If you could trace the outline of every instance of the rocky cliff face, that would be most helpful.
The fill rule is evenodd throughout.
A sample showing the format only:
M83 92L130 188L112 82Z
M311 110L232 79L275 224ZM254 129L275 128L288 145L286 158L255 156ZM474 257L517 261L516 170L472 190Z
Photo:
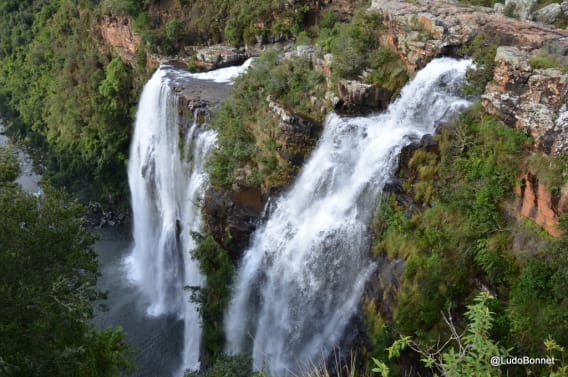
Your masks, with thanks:
M100 17L97 23L96 31L99 37L107 47L112 49L124 61L132 65L134 64L137 50L140 43L140 38L132 29L132 22L130 18L126 17L105 15Z
M276 140L280 147L279 157L288 161L293 165L298 166L302 165L307 155L315 145L323 128L319 123L305 116L299 114L295 114L285 109L270 97L267 98L269 110L276 119L278 123L278 128L279 134Z
M510 126L523 130L533 138L535 148L538 152L554 156L559 156L568 153L568 75L557 69L536 69L531 66L529 56L538 52L527 52L514 47L499 47L495 59L494 81L488 84L482 98L482 105L487 112L498 117ZM545 228L551 235L559 236L560 232L556 227L558 216L568 210L565 193L552 194L550 188L540 182L537 173L528 171L522 178L523 185L517 192L517 216L530 218Z
M528 53L514 47L499 47L495 59L494 82L489 83L482 97L482 104L488 113L495 115L512 127L524 130L533 137L536 149L544 153L554 155L565 154L568 150L568 75L557 69L534 69L529 62Z
M227 251L235 264L249 243L250 237L256 228L259 221L264 203L260 190L253 188L240 191L232 191L213 188L209 188L205 193L203 210L207 225L213 237Z
M541 226L550 234L554 236L560 236L561 232L556 226L559 214L568 212L568 188L564 187L559 193L552 193L550 189L540 182L538 177L530 172L528 172L521 177L521 185L516 189L517 198L515 207L516 215L531 219Z
M437 56L454 54L459 48L471 40L481 31L497 36L505 45L518 45L530 50L542 47L546 41L556 41L568 47L568 32L531 22L525 22L505 17L489 8L466 6L453 1L420 0L411 2L383 0L373 0L370 10L381 12L383 16L383 22L387 31L382 40L396 50L410 69L415 70L424 66L428 61Z

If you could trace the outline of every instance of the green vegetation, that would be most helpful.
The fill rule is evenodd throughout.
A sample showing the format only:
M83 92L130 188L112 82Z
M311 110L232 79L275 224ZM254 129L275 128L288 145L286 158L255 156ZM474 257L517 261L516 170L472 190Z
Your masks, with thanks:
M103 0L97 8L98 14L127 15L133 18L136 31L142 36L143 45L146 45L150 52L164 54L173 54L181 50L186 46L227 42L235 45L254 44L259 41L283 40L298 34L313 4L306 0L291 2L283 0L247 0L235 1L215 0L211 1L201 0L184 0L174 1L164 4L154 0L139 1L131 0L127 1ZM164 7L168 12L168 17L163 17Z
M393 319L383 318L390 336L406 335L412 338L417 350L432 350L441 335L447 333L447 323L440 316L440 311L451 310L454 314L454 324L458 333L467 328L466 318L472 321L471 314L463 311L482 285L498 299L487 304L494 313L491 318L492 326L483 331L516 355L547 355L543 341L553 337L561 348L568 345L568 328L565 313L568 309L566 274L568 263L565 254L568 236L553 239L533 230L509 215L512 194L527 153L527 136L482 113L480 106L476 105L463 113L460 118L443 127L436 137L438 144L437 150L418 149L411 154L401 174L404 178L403 190L421 205L422 209L404 210L393 195L384 197L378 208L374 225L375 241L373 251L376 255L405 259L406 266L392 306ZM552 175L565 165L562 159L537 163L548 166ZM430 368L450 361L452 354L438 353L444 359L428 360ZM379 324L382 315L371 310L366 313L368 320ZM533 366L525 369L539 375L542 367ZM384 360L383 350L374 348L374 353ZM462 376L472 371L462 364ZM386 287L388 295L394 292Z
M244 76L237 79L229 97L214 114L213 125L218 132L218 146L214 151L209 163L210 180L213 185L220 187L230 187L235 182L239 169L247 166L253 171L247 177L247 184L263 185L264 188L288 182L295 169L289 162L280 158L278 152L282 146L278 142L278 137L282 131L278 127L278 120L276 115L269 112L267 97L284 107L309 118L322 119L323 113L309 102L310 95L322 98L325 90L325 80L323 74L315 70L310 61L302 57L281 59L276 51L269 51L261 56ZM310 144L303 147L309 148Z
M510 355L509 351L491 339L491 331L495 321L495 313L491 311L490 301L495 299L488 292L482 292L474 298L474 304L468 305L464 317L468 320L463 332L459 332L454 324L451 316L444 316L444 320L448 328L450 335L444 343L439 343L434 347L426 349L412 340L411 337L402 336L387 349L389 353L389 359L400 357L402 351L409 348L418 353L426 367L434 369L443 376L461 377L478 376L496 376L509 375L510 370L504 373L503 368L493 365L492 358L497 356L506 357ZM556 365L547 367L547 374L551 377L557 377L564 376L568 371L568 366L558 365L562 361L557 357L565 350L549 337L544 343L547 351L544 357L556 357L557 361ZM379 373L383 377L387 377L391 374L388 366L380 360L374 358L375 367L372 372Z
M212 366L201 373L197 372L186 372L184 377L256 377L254 376L261 377L264 375L260 373L253 373L252 368L252 363L250 355L240 354L241 355L229 356L224 355L218 358Z
M568 59L565 57L558 54L550 53L541 50L539 54L529 57L529 61L532 67L536 69L542 69L553 68L558 69L564 73L568 73Z
M131 370L131 352L124 340L124 334L121 329L96 330L91 323L95 301L105 297L95 286L98 275L96 255L92 248L94 237L81 225L82 208L60 192L47 189L44 197L37 198L24 192L16 185L10 182L16 174L2 175L0 183L0 210L2 217L0 224L0 296L2 300L0 307L0 376L32 377L71 376L85 377L118 376L123 372ZM11 165L10 172L14 171L12 156L3 153L0 157L0 167Z
M363 9L359 9L348 23L339 22L329 16L334 21L328 21L325 17L322 21L322 27L319 31L318 43L325 51L333 53L332 77L335 81L340 78L351 79L356 79L364 72L363 78L365 82L375 84L392 91L394 98L409 78L409 74L400 57L388 47L381 45L380 37L384 30L381 15L377 13L370 13ZM323 27L330 24L328 28Z
M500 44L500 40L496 37L483 32L481 32L467 45L461 49L461 53L472 58L476 67L468 69L466 74L467 82L464 87L465 94L479 96L484 92L486 86L493 78L493 73L495 65L495 57L497 48Z
M19 168L18 161L16 156L16 152L8 148L4 147L0 147L0 184L6 184L14 181L18 177L19 173Z
M471 5L481 6L493 8L493 6L497 3L503 2L499 0L460 0L460 2L464 4Z
M226 251L219 246L210 234L204 235L193 233L192 236L197 243L197 245L191 256L199 262L200 270L206 277L206 285L203 287L189 287L192 291L191 300L198 303L200 306L199 312L203 322L203 349L210 361L214 362L221 356L224 343L223 322L223 316L230 297L230 284L234 271L234 267ZM211 374L211 376L217 376L217 374Z
M109 204L123 203L126 195L126 183L125 164L132 121L132 111L139 87L133 84L133 70L118 59L100 52L96 38L93 32L95 20L93 13L81 8L88 5L69 0L58 2L5 0L1 5L0 28L0 114L6 121L8 132L12 137L19 138L42 152L47 168L47 177L54 186L66 188L85 200L97 199Z

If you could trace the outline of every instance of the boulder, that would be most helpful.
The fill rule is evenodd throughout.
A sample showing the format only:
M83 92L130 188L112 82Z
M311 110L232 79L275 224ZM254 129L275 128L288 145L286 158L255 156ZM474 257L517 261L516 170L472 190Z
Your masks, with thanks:
M557 3L553 3L546 6L540 9L533 14L533 17L536 21L548 24L554 24L561 15L562 11L561 5Z
M244 62L247 58L247 56L243 50L238 48L222 45L214 45L199 49L196 53L196 64L207 70L210 70L228 66L238 65Z
M538 1L536 0L506 0L503 8L503 12L506 16L513 17L517 18L522 21L530 20L531 16L537 5Z
M339 101L335 107L338 110L349 112L355 112L379 110L384 109L389 105L392 94L390 90L371 84L362 83L362 82L354 80L341 80L338 84Z

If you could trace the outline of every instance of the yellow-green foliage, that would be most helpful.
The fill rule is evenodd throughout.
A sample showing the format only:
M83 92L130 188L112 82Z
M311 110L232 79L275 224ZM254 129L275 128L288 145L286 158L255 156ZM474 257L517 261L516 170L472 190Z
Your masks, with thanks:
M561 60L562 58L561 56L548 54L544 53L540 53L540 54L530 57L529 60L530 63L533 68L538 69L555 68L565 73L568 73L568 65L566 60Z
M433 183L437 175L439 168L437 157L435 153L419 149L412 156L408 163L408 169L415 174L413 174L416 181L413 185L414 192L416 199L421 200L427 203L431 201L433 190Z
M512 240L510 235L493 232L506 226L507 219L503 214L502 203L512 194L526 138L523 134L508 128L497 120L482 113L479 106L474 106L453 122L443 128L437 138L439 152L418 149L413 153L403 170L408 182L403 185L414 198L426 204L426 208L410 217L393 198L383 202L375 220L377 236L374 243L374 253L385 253L389 258L402 257L407 261L394 312L394 321L396 329L406 334L417 334L422 341L434 340L443 327L438 313L448 307L459 307L474 289L473 277L500 286L514 274L513 262L510 251Z

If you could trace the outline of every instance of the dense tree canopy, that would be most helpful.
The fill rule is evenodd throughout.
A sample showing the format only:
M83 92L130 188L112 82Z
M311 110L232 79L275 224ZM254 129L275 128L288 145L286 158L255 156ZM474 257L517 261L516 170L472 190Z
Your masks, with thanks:
M11 182L15 174L1 176L0 189L0 332L0 376L118 376L120 369L129 369L129 349L123 339L121 329L95 330L89 321L93 315L93 304L104 295L95 288L98 272L96 255L92 248L94 237L81 225L81 207L59 192L47 189L45 196L37 197L24 192L16 185ZM9 157L9 153L1 152L0 157L0 167L11 167L6 171L14 171L16 160Z

